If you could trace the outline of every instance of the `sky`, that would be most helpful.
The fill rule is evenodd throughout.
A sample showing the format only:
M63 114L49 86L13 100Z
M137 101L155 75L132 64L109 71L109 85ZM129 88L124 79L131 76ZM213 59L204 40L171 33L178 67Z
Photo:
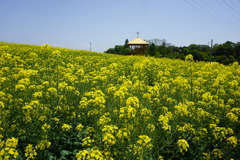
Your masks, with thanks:
M103 52L110 48L112 48L116 45L123 45L126 39L130 41L137 37L137 32L140 32L139 37L145 40L158 39L164 39L169 43L176 46L187 46L191 44L203 44L208 45L212 38L214 44L221 44L227 41L231 41L235 43L240 42L240 0L0 0L0 41L4 42L39 45L48 44L52 46L73 49L90 50L98 52Z

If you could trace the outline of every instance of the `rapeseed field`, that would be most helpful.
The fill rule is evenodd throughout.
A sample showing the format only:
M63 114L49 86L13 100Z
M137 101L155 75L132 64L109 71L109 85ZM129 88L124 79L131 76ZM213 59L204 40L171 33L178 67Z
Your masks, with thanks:
M0 160L17 159L45 159L54 160L58 159L97 160L167 160L171 159L206 160L218 159L235 160L240 158L240 68L237 62L228 66L217 63L197 62L192 61L193 57L187 54L185 61L180 60L162 59L140 56L124 56L69 49L55 48L48 45L39 46L4 43L0 43Z

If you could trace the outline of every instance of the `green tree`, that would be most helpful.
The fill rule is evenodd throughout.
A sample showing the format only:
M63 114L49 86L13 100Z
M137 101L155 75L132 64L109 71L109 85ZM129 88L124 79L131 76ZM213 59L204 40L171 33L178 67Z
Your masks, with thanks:
M130 40L126 39L124 45L124 47L129 48L129 44L128 46L129 41Z
M239 62L240 62L240 42L236 43L235 48L234 46L236 60Z
M153 43L152 43L148 46L147 50L147 54L150 56L155 56L156 54L156 45Z
M128 39L126 39L124 45L115 45L115 47L114 48L110 48L106 51L104 52L106 53L117 54L124 55L128 55L130 53L130 49L128 45Z

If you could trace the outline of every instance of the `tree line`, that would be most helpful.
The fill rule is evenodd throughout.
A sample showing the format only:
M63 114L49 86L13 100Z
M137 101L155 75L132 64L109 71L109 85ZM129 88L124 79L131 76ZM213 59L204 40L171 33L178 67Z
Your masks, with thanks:
M225 43L221 44L215 44L211 47L208 45L192 44L188 46L180 47L175 46L169 43L167 43L165 39L150 39L152 40L148 40L149 44L145 51L144 55L149 56L161 58L164 57L174 59L180 59L184 60L185 56L189 54L192 54L195 61L213 61L218 62L224 64L229 64L235 62L240 62L240 42L235 43L230 41L226 41ZM127 44L128 43L128 39L126 39L124 45L117 45L113 48L109 48L105 53L117 54L124 55L128 55L132 51L131 50Z

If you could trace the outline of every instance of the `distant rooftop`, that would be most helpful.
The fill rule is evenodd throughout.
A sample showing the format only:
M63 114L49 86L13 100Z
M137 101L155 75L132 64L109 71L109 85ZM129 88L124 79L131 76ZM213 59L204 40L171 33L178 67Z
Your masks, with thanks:
M149 43L138 37L128 43L128 45L142 45L140 44L144 45L148 45Z

